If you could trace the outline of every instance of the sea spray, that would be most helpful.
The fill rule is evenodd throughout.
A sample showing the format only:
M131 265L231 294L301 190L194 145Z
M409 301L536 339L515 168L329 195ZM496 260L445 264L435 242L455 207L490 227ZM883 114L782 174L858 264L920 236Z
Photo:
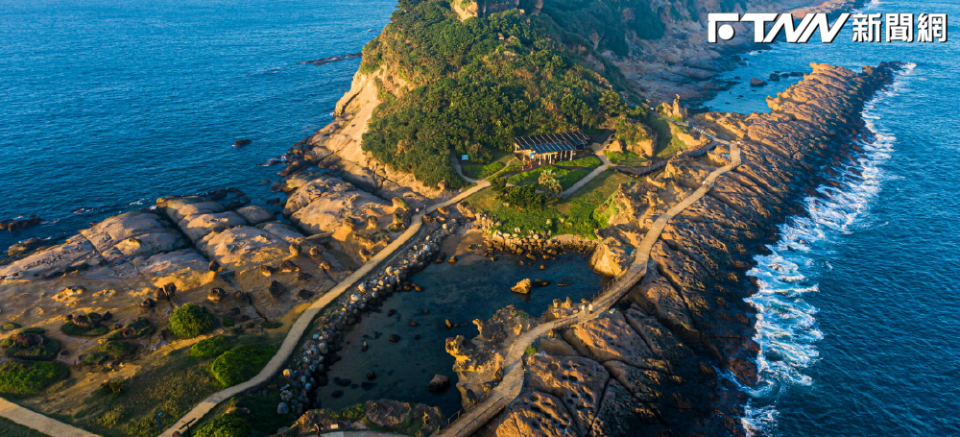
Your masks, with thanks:
M897 92L903 76L909 74L917 65L909 64L891 88L879 94L865 105L862 116L873 138L856 143L864 149L857 162L838 165L836 176L831 177L836 186L824 185L817 189L819 195L804 198L807 215L793 217L780 227L781 237L777 243L769 246L770 254L755 256L756 266L746 273L758 283L758 291L746 300L757 312L754 340L761 346L758 356L759 382L755 387L741 387L752 397L746 407L742 423L749 435L774 435L777 415L776 402L781 392L792 386L804 386L814 384L806 371L820 359L816 343L824 337L817 327L817 308L805 301L804 296L820 291L815 278L829 267L817 255L829 252L838 239L852 231L857 223L867 215L871 201L876 198L885 179L883 165L890 157L895 148L896 138L877 124L876 107Z

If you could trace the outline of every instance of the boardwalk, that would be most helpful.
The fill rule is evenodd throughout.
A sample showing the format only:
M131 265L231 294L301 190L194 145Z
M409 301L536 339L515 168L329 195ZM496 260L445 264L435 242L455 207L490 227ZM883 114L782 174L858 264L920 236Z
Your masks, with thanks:
M509 347L504 360L504 377L498 386L492 390L486 399L451 425L441 431L437 436L444 437L466 437L476 432L519 395L523 385L524 372L522 358L526 348L539 338L556 329L593 319L609 309L617 302L645 275L651 250L669 221L707 194L720 176L732 170L741 164L740 150L738 145L720 141L731 146L731 163L712 172L701 182L699 188L671 208L657 219L646 234L635 252L634 258L630 267L613 281L593 303L595 312L583 312L561 319L542 324L516 338Z

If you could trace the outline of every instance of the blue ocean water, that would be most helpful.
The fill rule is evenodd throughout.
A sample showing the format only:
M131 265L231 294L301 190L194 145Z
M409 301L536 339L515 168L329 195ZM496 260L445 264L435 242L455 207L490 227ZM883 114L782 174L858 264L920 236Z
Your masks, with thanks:
M943 44L853 44L848 28L834 44L775 44L769 50L749 55L748 65L728 73L728 78L766 77L774 71L808 71L809 62L827 62L854 68L891 60L912 63L893 88L871 101L864 114L877 139L861 145L866 149L858 165L840 167L842 189L821 188L822 197L806 199L808 213L782 226L782 240L771 246L771 254L756 257L757 266L750 274L762 282L761 291L748 300L759 312L757 339L761 345L761 384L755 389L744 421L755 435L793 436L960 436L960 346L955 339L960 328L960 201L956 198L960 169L960 84L960 48L954 40ZM744 112L767 110L764 98L789 86L787 80L758 90L743 84L717 96L706 105L717 110ZM957 28L960 4L944 1L883 0L865 6L866 13L949 13L951 27Z
M348 89L359 59L324 65L296 65L300 61L357 52L381 31L395 7L395 0L278 0L266 2L246 0L35 0L0 0L0 219L34 214L48 221L44 225L13 235L0 231L0 249L25 238L74 231L109 215L154 203L156 197L236 187L258 198L270 195L264 180L274 180L280 168L259 166L330 121L336 100ZM253 139L253 144L237 150L230 145L239 138Z

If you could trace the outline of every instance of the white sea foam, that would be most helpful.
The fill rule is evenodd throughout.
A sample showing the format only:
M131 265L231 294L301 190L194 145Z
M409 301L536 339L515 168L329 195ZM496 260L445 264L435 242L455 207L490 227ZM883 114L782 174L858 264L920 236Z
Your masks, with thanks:
M742 424L750 435L774 435L777 419L776 400L781 392L791 386L811 385L813 381L806 371L820 359L816 343L824 337L817 327L817 308L805 301L806 295L820 291L814 279L820 272L833 268L816 262L817 254L829 250L838 238L854 230L854 225L868 215L870 203L878 194L884 181L889 179L883 170L883 165L895 150L896 137L876 124L880 120L875 107L900 89L902 81L899 77L890 89L881 93L865 105L863 117L874 138L871 142L858 143L865 150L856 165L844 164L837 168L839 188L825 185L817 189L821 196L805 198L807 215L792 218L780 227L781 238L776 244L768 246L771 254L754 257L757 265L747 273L758 282L759 290L746 300L757 312L755 341L761 346L757 362L760 380L757 386L743 389L751 396ZM909 74L916 65L907 65L903 74Z

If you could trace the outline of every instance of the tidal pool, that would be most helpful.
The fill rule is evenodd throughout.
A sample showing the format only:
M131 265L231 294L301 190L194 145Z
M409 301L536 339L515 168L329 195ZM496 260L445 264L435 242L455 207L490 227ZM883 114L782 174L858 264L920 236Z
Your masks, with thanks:
M473 254L464 256L455 264L433 264L413 277L411 281L423 287L423 292L399 292L389 297L377 312L365 314L359 324L345 334L339 361L335 362L328 373L329 384L316 392L320 407L336 410L369 400L388 399L438 406L447 417L456 415L461 407L459 391L454 387L458 379L452 369L454 358L445 352L445 338L462 335L469 340L479 333L472 321L476 319L487 320L499 309L511 304L533 316L540 316L554 300L569 297L575 301L593 297L601 288L606 278L594 273L583 256L578 254L563 255L554 260L530 261L514 255L499 254L495 262ZM524 278L550 280L550 286L533 289L529 295L521 295L511 292L510 288ZM451 380L451 387L441 394L428 392L428 384L435 374L447 375ZM400 342L392 343L387 337L395 334L400 336ZM449 329L444 326L446 318L458 326ZM374 372L377 377L371 381L367 379L367 372ZM368 351L361 351L364 340L368 345ZM396 311L391 317L387 315L390 310ZM520 266L521 259L528 265Z

